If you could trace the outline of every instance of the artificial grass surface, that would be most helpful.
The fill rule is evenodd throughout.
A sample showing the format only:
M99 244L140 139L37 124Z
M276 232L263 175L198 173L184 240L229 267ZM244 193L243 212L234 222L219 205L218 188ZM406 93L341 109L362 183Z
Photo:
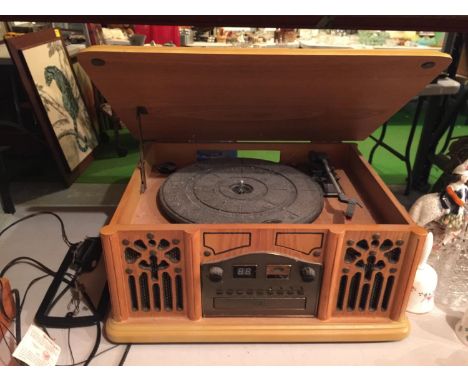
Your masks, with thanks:
M75 181L78 183L95 183L99 184L120 183L124 184L127 183L138 162L139 157L138 148L138 141L132 136L128 130L124 129L119 132L121 146L128 150L128 154L124 157L118 157L115 149L113 136L108 143L100 143L95 152L95 159L80 177Z
M118 158L113 143L113 137L107 144L100 144L95 154L95 159L84 173L77 179L77 183L127 183L138 162L138 143L127 130L120 130L121 145L128 150L127 157ZM415 103L409 103L389 120L385 142L400 152L404 152L415 108ZM387 184L404 184L406 180L406 169L404 163L386 150L381 147L375 153L372 165ZM275 162L279 160L279 153L274 151L266 152L246 150L239 150L238 156L270 160ZM411 160L413 164L421 133L421 126L424 120L424 116L422 112L415 135L411 152ZM367 159L374 144L373 139L369 138L357 144L361 152ZM460 116L453 136L468 135L468 126L463 126L466 116ZM430 183L435 182L442 172L433 165L430 178ZM380 134L380 127L372 134L377 138ZM444 140L443 138L439 146L442 147Z

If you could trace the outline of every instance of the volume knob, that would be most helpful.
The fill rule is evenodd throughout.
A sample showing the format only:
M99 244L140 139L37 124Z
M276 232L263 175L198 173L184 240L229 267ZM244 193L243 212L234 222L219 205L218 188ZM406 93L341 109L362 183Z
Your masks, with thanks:
M209 270L209 279L214 282L217 282L221 281L223 276L223 272L224 272L222 268L218 266L212 266Z
M314 269L312 267L308 266L304 266L303 268L302 266L301 272L302 280L305 282L310 282L314 281L316 277L316 273Z

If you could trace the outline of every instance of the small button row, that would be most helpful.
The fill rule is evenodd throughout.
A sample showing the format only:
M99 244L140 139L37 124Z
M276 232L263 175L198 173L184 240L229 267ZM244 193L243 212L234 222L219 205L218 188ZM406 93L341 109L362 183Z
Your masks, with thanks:
M216 292L217 295L226 295L230 296L235 295L255 295L253 294L260 295L293 295L295 294L300 295L304 295L304 290L302 286L297 288L291 287L287 289L282 288L276 289L270 287L265 289L254 289L250 288L246 289L235 289L231 288L225 289L217 289Z

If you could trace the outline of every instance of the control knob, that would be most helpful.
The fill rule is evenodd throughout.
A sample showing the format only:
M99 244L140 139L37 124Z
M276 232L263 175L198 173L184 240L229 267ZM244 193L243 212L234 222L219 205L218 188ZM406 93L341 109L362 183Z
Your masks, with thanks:
M209 279L214 282L218 282L222 280L223 274L223 270L221 267L217 266L211 266L209 270Z
M301 272L302 280L305 282L310 282L314 281L316 277L316 273L312 266L305 266L303 268L302 266Z

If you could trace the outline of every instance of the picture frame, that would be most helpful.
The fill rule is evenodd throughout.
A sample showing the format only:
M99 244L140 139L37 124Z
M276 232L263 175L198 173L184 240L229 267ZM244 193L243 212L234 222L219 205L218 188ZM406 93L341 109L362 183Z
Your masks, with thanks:
M0 22L0 41L3 41L4 37L5 34L9 31L8 26L9 25L5 22Z
M41 129L66 186L70 186L85 170L93 160L94 151L98 144L96 129L85 102L83 94L59 29L48 29L41 31L27 34L18 37L6 39L6 43L11 57L18 71L19 76Z

